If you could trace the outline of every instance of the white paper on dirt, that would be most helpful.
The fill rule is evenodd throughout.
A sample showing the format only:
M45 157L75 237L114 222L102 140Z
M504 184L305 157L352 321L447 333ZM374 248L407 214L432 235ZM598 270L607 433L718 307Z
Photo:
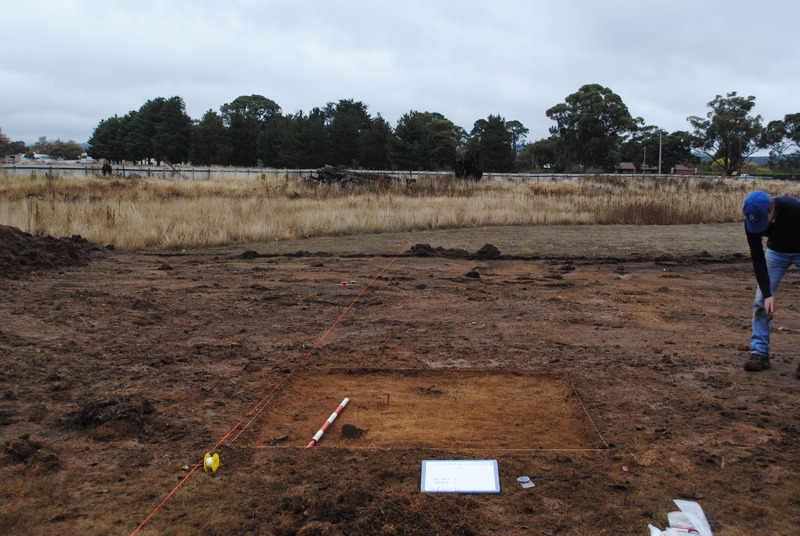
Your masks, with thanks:
M423 460L422 464L421 485L421 492L460 493L500 493L500 487L497 460Z
M679 509L687 516L692 523L695 529L699 532L700 536L713 536L710 526L703 511L701 506L695 502L675 499L674 502Z
M668 515L670 526L663 531L649 523L650 536L669 536L682 535L686 529L677 530L674 526L679 524L685 527L687 523L698 532L700 536L713 536L710 526L703 511L701 506L695 502L675 499L674 502L681 512L670 512Z

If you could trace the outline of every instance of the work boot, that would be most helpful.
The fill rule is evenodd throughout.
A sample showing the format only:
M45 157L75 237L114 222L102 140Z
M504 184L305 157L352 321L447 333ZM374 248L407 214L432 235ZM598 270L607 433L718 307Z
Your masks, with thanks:
M770 364L769 357L763 355L752 353L748 361L744 365L744 370L753 372L765 370L770 368Z

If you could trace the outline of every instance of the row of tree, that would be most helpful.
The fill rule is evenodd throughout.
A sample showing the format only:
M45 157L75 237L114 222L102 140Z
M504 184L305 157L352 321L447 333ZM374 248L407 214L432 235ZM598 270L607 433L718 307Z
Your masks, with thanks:
M29 146L23 141L11 141L8 137L4 135L0 128L0 156L13 155L24 155L28 158L33 158L38 154L46 155L54 159L67 160L79 160L86 150L79 144L73 140L65 141L58 139L54 141L50 141L44 136L39 138L37 142Z
M733 92L709 101L706 117L693 116L686 118L694 130L668 132L632 116L622 99L610 89L597 84L587 84L545 113L555 123L548 138L525 144L528 129L518 121L492 115L476 121L469 132L438 113L409 111L393 127L379 115L371 116L365 103L348 99L313 109L308 113L283 114L278 103L259 95L241 96L221 106L219 112L208 110L199 121L194 121L186 114L184 102L180 97L150 99L137 110L100 121L89 141L89 156L113 162L142 161L249 167L316 168L329 164L368 169L448 170L468 151L479 154L483 171L500 172L546 169L557 171L614 171L620 162L634 162L638 168L659 163L665 172L679 164L696 165L702 152L728 175L739 172L749 156L762 149L769 149L774 158L771 167L796 172L800 167L800 114L795 113L763 126L761 116L752 115L756 97L742 97Z
M365 103L350 99L328 104L323 108L314 108L307 114L301 112L285 115L274 101L259 95L242 96L222 106L219 113L209 109L197 123L188 118L181 97L159 98L147 102L138 110L121 117L115 116L100 122L89 141L91 157L117 162L151 160L173 164L188 161L196 165L263 166L285 168L316 168L328 164L374 169L451 170L459 152L468 148L480 152L486 170L511 171L515 164L516 147L522 142L527 131L519 121L509 121L495 115L476 122L470 135L439 113L410 111L402 116L394 128L379 115L372 118Z
M596 84L582 86L577 93L568 96L564 102L547 110L545 114L557 124L550 129L551 137L532 144L526 150L530 151L532 160L537 157L558 169L570 168L608 170L623 161L645 164L649 153L651 165L660 154L662 167L669 169L678 164L688 164L698 161L696 153L705 154L729 176L739 172L747 159L759 150L770 149L773 167L797 172L800 165L800 114L787 114L783 120L772 121L764 128L760 115L752 116L756 97L740 97L735 91L724 96L718 95L708 103L709 110L705 117L692 116L687 118L694 130L669 133L655 126L644 125L642 118L632 117L621 98L609 89Z
M724 96L718 95L707 105L710 109L705 118L696 116L687 118L694 128L693 145L718 163L727 176L741 170L748 157L762 149L770 149L771 161L770 165L776 169L797 172L800 167L800 112L785 115L783 120L773 120L763 127L761 115L752 116L751 112L755 105L755 96L739 97L735 91Z

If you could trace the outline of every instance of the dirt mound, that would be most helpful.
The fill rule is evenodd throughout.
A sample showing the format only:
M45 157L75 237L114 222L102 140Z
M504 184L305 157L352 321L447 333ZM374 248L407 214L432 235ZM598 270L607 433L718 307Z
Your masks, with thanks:
M138 425L142 424L148 415L155 413L155 409L150 401L146 399L139 401L132 400L130 397L114 395L110 396L92 397L82 401L79 408L71 416L69 421L70 427L86 429L93 428L112 421L119 420L131 422Z
M156 409L149 399L140 397L132 397L120 395L87 396L78 401L78 408L63 421L67 428L86 432L88 437L95 441L106 442L132 437L144 440L154 434L152 415L156 414Z
M497 247L491 244L486 244L473 254L463 249L457 248L444 248L440 246L434 248L428 244L415 244L409 249L408 256L425 257L438 257L458 259L497 259L501 257L501 254Z
M5 462L11 464L24 464L28 466L37 468L39 472L45 473L57 470L62 466L57 455L41 442L30 438L29 434L25 434L19 437L11 439L5 442L3 446L3 451Z
M46 236L33 236L14 227L0 225L0 277L18 278L22 275L38 271L52 269L64 266L85 266L91 258L93 252L99 249L96 245L76 234L71 237L57 238Z

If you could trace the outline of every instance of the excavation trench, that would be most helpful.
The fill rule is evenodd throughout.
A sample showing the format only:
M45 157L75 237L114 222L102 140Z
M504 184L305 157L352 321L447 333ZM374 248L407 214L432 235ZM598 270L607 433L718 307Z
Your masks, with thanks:
M473 369L469 370L395 370L391 371L357 370L304 371L275 397L254 423L254 445L304 446L346 396L351 400L325 434L317 447L377 448L482 449L491 450L598 449L604 447L602 439L594 429L589 417L584 411L569 379L563 374L531 373L514 373Z

